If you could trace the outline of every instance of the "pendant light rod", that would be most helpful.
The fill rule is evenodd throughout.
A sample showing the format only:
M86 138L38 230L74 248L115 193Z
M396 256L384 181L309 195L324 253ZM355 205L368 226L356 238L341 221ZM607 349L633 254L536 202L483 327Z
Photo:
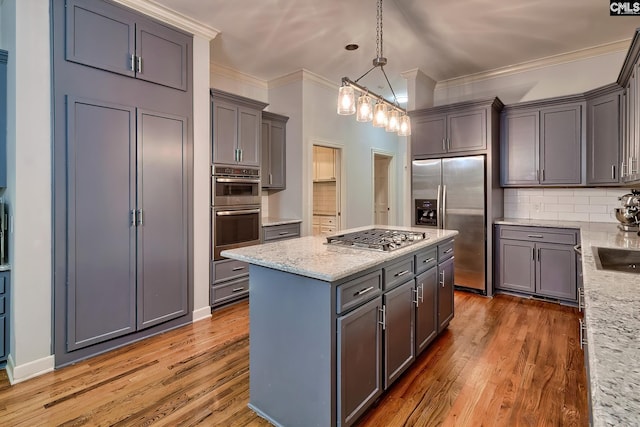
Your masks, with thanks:
M371 91L367 88L353 81L347 77L342 77L342 85L344 86L348 85L352 87L360 92L364 94L368 94L370 96L394 109L395 109L405 114L408 112L402 108L396 103L395 104L389 101L380 95L376 93Z

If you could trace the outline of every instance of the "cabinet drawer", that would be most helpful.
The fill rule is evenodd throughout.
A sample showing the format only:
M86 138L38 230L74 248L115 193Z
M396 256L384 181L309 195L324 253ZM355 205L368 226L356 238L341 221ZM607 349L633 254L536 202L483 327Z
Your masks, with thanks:
M336 228L331 226L320 226L320 233L323 234L335 234L336 232Z
M5 296L0 296L0 315L4 315L5 313Z
M383 289L386 290L390 289L395 286L405 282L414 276L414 257L413 257L401 259L402 260L383 269L384 278L383 285Z
M577 230L561 229L555 229L531 227L500 227L500 238L518 240L523 240L550 243L555 243L573 245L577 244Z
M0 294L4 294L5 292L5 284L6 278L5 280L6 275L4 274L0 274Z
M437 264L437 247L432 247L420 252L415 255L415 262L416 274L419 274L429 269Z
M290 238L295 237L300 237L300 224L286 224L284 225L263 227L263 242Z
M239 277L248 275L249 271L249 264L245 262L236 260L223 260L221 261L216 261L212 262L212 272L211 277L212 283L217 283Z
M336 218L331 216L321 216L320 219L320 225L323 226L330 226L334 227L336 224Z
M337 315L358 306L380 294L382 289L382 274L380 270L374 272L350 281L337 287Z
M219 285L213 285L211 293L211 301L212 305L216 305L248 295L249 291L249 278L245 277Z
M452 257L454 253L454 241L452 240L438 245L437 249L438 255L438 262L441 262L447 259Z

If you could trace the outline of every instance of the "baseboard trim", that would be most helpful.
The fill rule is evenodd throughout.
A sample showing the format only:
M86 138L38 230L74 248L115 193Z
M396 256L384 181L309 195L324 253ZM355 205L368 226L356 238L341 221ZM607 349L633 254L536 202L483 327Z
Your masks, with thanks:
M54 370L55 361L53 355L48 356L22 365L16 366L11 354L10 354L7 361L6 371L11 385L13 385L41 375L50 372Z
M192 318L194 323L198 321L211 318L211 307L209 306L205 306L205 307L198 309L194 310L192 314Z

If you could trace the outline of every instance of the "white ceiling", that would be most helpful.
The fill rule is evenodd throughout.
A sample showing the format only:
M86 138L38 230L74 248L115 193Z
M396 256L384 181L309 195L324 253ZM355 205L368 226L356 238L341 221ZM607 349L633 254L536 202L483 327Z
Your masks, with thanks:
M640 23L640 17L610 17L607 0L387 0L383 3L383 45L388 64L385 69L397 93L405 91L405 82L399 73L417 68L435 80L440 81L570 52L630 39ZM376 55L376 0L154 0L158 3L210 26L222 32L211 42L212 62L234 69L266 81L304 68L338 83L343 75L355 80L371 67L371 61ZM381 74L377 69L362 80L363 84L385 96L390 94ZM352 53L343 49L347 43L357 43L361 47Z

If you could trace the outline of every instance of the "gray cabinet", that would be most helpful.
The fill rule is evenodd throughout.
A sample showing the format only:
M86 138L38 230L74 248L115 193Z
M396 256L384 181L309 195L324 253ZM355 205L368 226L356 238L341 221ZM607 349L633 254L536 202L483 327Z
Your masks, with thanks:
M412 124L411 148L413 158L422 158L438 156L449 153L463 153L487 150L487 106L481 103L473 102L419 110L411 112Z
M582 152L583 134L582 129L583 123L582 118L584 103L569 103L569 104L540 109L540 185L569 184L582 184Z
M621 127L621 100L623 90L618 86L613 84L592 93L587 94L587 185L596 185L618 184L620 179L619 167L620 163Z
M262 146L261 177L261 184L263 189L276 190L282 190L286 188L286 124L288 117L268 112L262 112L262 125L261 142Z
M438 311L437 315L438 333L444 330L452 319L454 315L454 257L453 256L446 258L444 262L439 262L438 267L438 290L437 294L438 302Z
M101 0L66 0L66 60L181 90L187 90L191 36L188 35L135 13L115 4Z
M380 313L382 309L382 298L379 296L374 299L337 319L337 411L340 426L348 426L353 424L358 418L380 395L383 389L382 380L382 329L380 325Z
M564 229L510 226L496 226L496 233L497 244L499 248L498 263L496 267L498 280L495 288L532 295L537 295L572 302L577 301L577 293L576 254L573 247L578 243L578 235L576 230Z
M383 294L383 306L384 364L384 384L385 390L400 376L415 359L415 343L414 339L415 321L414 298L415 285L412 279Z
M416 291L415 328L415 348L416 357L434 340L437 335L438 330L437 315L438 272L435 265L416 277Z
M583 114L586 104L582 96L524 103L506 106L502 113L501 154L501 186L531 186L578 185L584 183L582 168L585 138Z
M218 90L211 89L212 113L212 162L218 164L260 166L261 156L261 134L262 110L267 104Z
M217 261L211 261L211 277L210 304L215 307L245 298L249 295L249 267L248 263L240 261L228 259Z
M636 57L635 62L631 64L627 64L630 60L629 56L623 67L621 74L628 73L627 81L624 84L623 109L623 126L621 174L621 178L624 183L634 183L640 181L640 85L639 81L640 77L640 66L637 52L639 48L637 46L639 43L637 32L629 54L635 52Z
M2 271L0 274L0 365L2 365L6 362L9 352L9 330L10 308L10 271Z
M3 188L7 186L7 164L6 141L6 132L7 128L6 124L7 120L7 70L8 52L0 50L0 188Z
M270 226L262 226L263 231L262 240L264 243L287 239L292 238L300 237L300 223L295 223L291 224L282 224Z
M67 351L76 350L161 323L187 314L187 252L186 118L149 112L139 109L69 97L67 105L68 147L66 163L68 170L67 193L68 230L67 327Z

